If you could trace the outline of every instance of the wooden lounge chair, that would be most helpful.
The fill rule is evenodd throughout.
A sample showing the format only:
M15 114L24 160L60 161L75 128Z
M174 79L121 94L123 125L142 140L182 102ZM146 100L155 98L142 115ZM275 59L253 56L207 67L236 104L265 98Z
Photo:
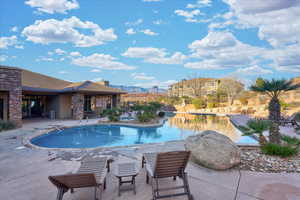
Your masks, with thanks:
M99 199L101 199L102 192L106 187L106 180L107 168L107 160L106 156L101 158L97 158L93 159L89 158L82 161L79 169L76 173L72 174L68 174L53 176L49 176L49 180L58 188L57 200L62 200L64 194L70 189L71 193L73 193L75 188L94 187L95 189L94 198L97 199L97 189L99 189Z
M151 178L152 192L154 200L162 198L167 198L176 196L187 195L189 200L192 200L193 198L190 192L188 181L187 173L185 171L186 166L188 162L190 155L190 151L172 151L174 152L154 153L145 153L143 156L142 167L146 166L145 167L147 172L147 178L146 182L149 183L149 178ZM158 183L158 179L172 177L175 181L177 176L181 178L183 182L183 185L174 187L164 188L160 188ZM165 195L161 195L159 192L169 190L178 190L183 188L183 192Z

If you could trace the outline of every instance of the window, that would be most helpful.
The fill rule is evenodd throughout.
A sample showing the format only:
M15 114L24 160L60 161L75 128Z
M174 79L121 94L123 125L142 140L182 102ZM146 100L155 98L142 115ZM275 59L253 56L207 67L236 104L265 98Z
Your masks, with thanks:
M91 104L92 106L91 101L92 97L88 95L87 94L84 98L84 111L87 112L91 112L92 111Z

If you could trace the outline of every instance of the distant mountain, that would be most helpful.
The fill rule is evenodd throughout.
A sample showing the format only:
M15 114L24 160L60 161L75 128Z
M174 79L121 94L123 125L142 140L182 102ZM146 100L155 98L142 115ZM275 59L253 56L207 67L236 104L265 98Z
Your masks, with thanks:
M115 88L116 88L120 89L129 93L146 93L153 92L164 93L168 91L166 89L156 88L144 88L135 86L131 86L115 85L110 85L110 87Z

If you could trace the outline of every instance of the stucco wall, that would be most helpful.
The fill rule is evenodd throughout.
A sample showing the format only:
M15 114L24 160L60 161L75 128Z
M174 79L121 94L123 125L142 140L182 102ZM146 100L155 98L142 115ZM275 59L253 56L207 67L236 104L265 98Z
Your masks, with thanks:
M65 95L59 95L59 110L58 115L57 117L61 119L68 119L72 118L72 108L71 110L72 104L72 95L68 94L63 94Z

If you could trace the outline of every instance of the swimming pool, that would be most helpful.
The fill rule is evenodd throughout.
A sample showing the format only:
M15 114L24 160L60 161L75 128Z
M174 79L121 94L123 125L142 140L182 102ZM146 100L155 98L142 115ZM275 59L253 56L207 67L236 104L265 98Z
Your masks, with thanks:
M38 136L32 139L31 138L31 143L38 146L50 148L84 148L107 147L133 145L137 144L156 143L171 141L182 140L189 136L205 130L213 130L221 132L229 137L233 142L240 143L255 144L258 142L249 136L241 136L241 133L232 125L227 117L186 115L179 115L181 114L171 117L160 127L137 127L122 125L91 125L75 127L52 131L46 134Z

